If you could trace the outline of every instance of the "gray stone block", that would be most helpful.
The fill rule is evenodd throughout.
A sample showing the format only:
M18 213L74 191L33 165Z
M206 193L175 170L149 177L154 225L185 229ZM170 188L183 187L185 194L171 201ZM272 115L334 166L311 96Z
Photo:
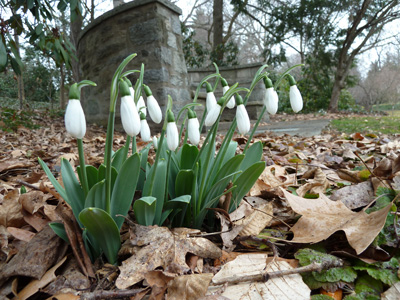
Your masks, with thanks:
M160 19L154 18L154 19L131 25L129 28L129 37L130 41L134 44L145 44L154 42L158 41L162 39L162 33L161 29L162 27Z

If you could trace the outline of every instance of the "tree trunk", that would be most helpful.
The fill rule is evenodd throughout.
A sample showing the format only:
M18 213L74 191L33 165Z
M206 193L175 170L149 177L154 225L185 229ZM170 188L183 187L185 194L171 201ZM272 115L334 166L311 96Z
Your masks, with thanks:
M23 77L23 69L21 66L21 72L20 74L16 74L17 78L18 91L19 107L22 111L25 100L24 84ZM16 30L15 29L14 36L15 44L17 49L18 55L19 56L20 56L19 37Z
M61 109L65 109L66 107L65 90L64 84L65 82L64 66L62 64L60 67L60 107Z
M71 42L74 46L76 50L76 54L77 60L73 58L71 60L71 65L73 80L78 83L81 79L81 75L79 62L78 49L78 38L82 28L83 19L81 15L80 15L73 21L73 23L71 19L70 26L70 36Z
M224 53L222 48L223 44L223 0L214 0L213 5L213 50L216 54L216 58L220 61L222 61L224 56Z

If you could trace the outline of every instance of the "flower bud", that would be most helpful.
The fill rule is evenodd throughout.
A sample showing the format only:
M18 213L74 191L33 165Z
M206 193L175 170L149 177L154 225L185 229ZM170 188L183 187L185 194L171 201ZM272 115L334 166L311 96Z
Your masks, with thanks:
M145 102L143 96L140 96L137 103L137 109L146 116L147 116L147 111Z
M64 121L65 119L65 126L68 133L75 138L79 139L83 138L86 132L86 122L84 113L81 104L80 100L76 99L70 99L67 106Z
M124 129L127 134L133 137L137 135L140 131L140 118L133 99L130 92L128 85L125 81L120 81L121 104L120 109L121 121Z
M153 139L153 145L155 149L158 149L158 140L156 136L154 136Z
M179 136L178 129L176 124L175 119L171 110L167 110L167 122L168 120L166 131L166 136L168 149L174 152L179 145Z
M229 89L229 85L228 85L226 80L223 78L221 78L221 82L223 87L223 94L225 94ZM235 106L235 100L233 96L229 99L229 100L226 106L230 109L234 108Z
M147 97L147 106L149 113L150 117L153 121L154 122L158 124L161 122L162 118L162 112L160 107L157 101L152 94L152 93L149 87L145 85L144 86L144 90Z
M140 114L140 133L142 141L146 141L145 142L149 141L151 137L150 128L147 122L146 117L142 111Z
M221 104L222 106L223 102L224 104L225 98L221 98L211 109L207 111L207 114L205 120L205 125L208 126L212 126L216 121L217 120L222 108Z
M195 113L195 112L189 109L188 108L188 113L189 117L188 122L188 137L190 141L193 145L198 145L199 141L200 141L200 137L199 122Z
M303 107L303 102L301 94L297 87L296 82L292 76L288 74L287 76L289 81L290 87L290 91L289 93L291 106L294 112L296 113L300 111Z
M264 96L264 104L268 113L272 115L276 114L276 113L278 109L278 97L277 92L273 89L275 88L271 87L266 89L266 92Z

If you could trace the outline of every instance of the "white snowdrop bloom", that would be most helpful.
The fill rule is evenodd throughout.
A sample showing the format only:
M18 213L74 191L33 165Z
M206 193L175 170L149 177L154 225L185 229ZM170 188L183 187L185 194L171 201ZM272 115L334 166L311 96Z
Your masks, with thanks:
M174 151L178 147L179 143L179 135L177 126L175 122L168 122L167 124L166 133L167 145L169 150Z
M121 97L121 104L120 109L121 121L124 129L126 133L130 136L135 136L139 134L141 125L140 122L140 118L134 102L132 97L130 96L125 96Z
M250 131L250 120L246 109L244 105L243 104L239 104L237 107L236 112L236 116L238 129L240 133L244 135L245 134Z
M276 113L278 109L278 97L277 93L272 86L271 88L267 88L266 91L264 98L264 104L268 113L272 115L276 114Z
M198 145L200 139L199 122L196 116L195 118L189 118L188 121L188 137L190 141L193 145Z
M216 98L213 92L207 92L206 99L206 105L207 111L213 110L212 109L217 103Z
M219 103L216 103L212 109L208 110L207 113L205 120L205 125L208 126L212 126L216 121L217 120L222 108Z
M65 121L65 126L68 133L75 138L79 139L83 138L86 132L86 124L85 115L82 108L80 100L76 99L70 99L67 106L65 115L64 119Z
M154 97L155 96L151 95L147 97L147 106L149 113L150 117L155 123L159 124L162 120L162 112L160 107L157 101Z
M235 100L233 96L229 99L229 100L226 106L230 109L234 108L235 106ZM223 94L224 94L229 90L229 86L227 85L225 86L223 86Z
M145 118L140 120L140 133L142 141L148 142L151 138L151 135L150 128Z
M155 149L158 149L158 140L156 136L154 136L152 142L153 140L153 145Z
M290 86L290 100L291 106L294 112L296 113L302 110L303 106L303 102L301 94L297 86L298 85L294 85Z
M138 110L140 111L138 112L142 112L146 117L147 115L147 111L145 102L143 96L140 96L138 100L137 105L136 105Z

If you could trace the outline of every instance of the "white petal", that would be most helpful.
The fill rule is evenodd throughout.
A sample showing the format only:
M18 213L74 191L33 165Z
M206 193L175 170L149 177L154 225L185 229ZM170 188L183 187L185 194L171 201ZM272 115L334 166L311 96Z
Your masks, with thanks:
M143 97L141 96L140 96L137 103L137 109L141 112L146 116L147 116L147 111L145 102Z
M135 98L135 89L134 91L133 87L129 87L130 93L133 99Z
M161 122L162 118L162 114L161 109L157 101L152 94L148 97L147 98L147 106L149 113L150 116L153 121L158 124Z
M188 121L188 137L190 141L193 145L198 145L200 139L199 122L197 118L190 118Z
M264 104L269 114L273 115L276 114L276 113L278 109L278 96L275 90L272 87L267 89L265 95L264 100Z
M230 109L234 108L236 103L235 104L235 100L233 96L229 99L229 100L226 106ZM224 94L229 90L229 86L224 86L223 89L223 94Z
M179 135L177 127L175 122L168 122L167 124L166 133L167 145L169 150L174 151L178 147L179 143Z
M303 107L303 102L301 94L296 85L292 85L294 86L290 86L290 100L291 106L294 112L296 113L300 111Z
M208 92L206 98L206 105L207 111L210 111L217 103L215 96L213 92Z
M140 118L136 108L132 97L130 96L125 96L121 98L121 105L120 109L121 121L124 129L127 134L133 137L137 135L140 131Z
M151 137L150 128L146 120L144 119L142 120L141 121L140 132L142 141L146 141L145 142L149 141Z
M212 126L216 121L219 115L221 110L221 106L218 104L216 104L212 109L208 111L206 116L205 123L206 126Z
M154 136L153 139L153 145L156 150L158 147L158 140L156 136Z
M237 122L238 129L241 134L246 134L250 129L250 122L249 117L244 105L242 104L237 106L236 114Z
M69 100L66 110L65 117L64 119L67 132L73 137L78 139L82 139L86 132L86 122L84 113L80 101L75 99L71 99L73 100Z

